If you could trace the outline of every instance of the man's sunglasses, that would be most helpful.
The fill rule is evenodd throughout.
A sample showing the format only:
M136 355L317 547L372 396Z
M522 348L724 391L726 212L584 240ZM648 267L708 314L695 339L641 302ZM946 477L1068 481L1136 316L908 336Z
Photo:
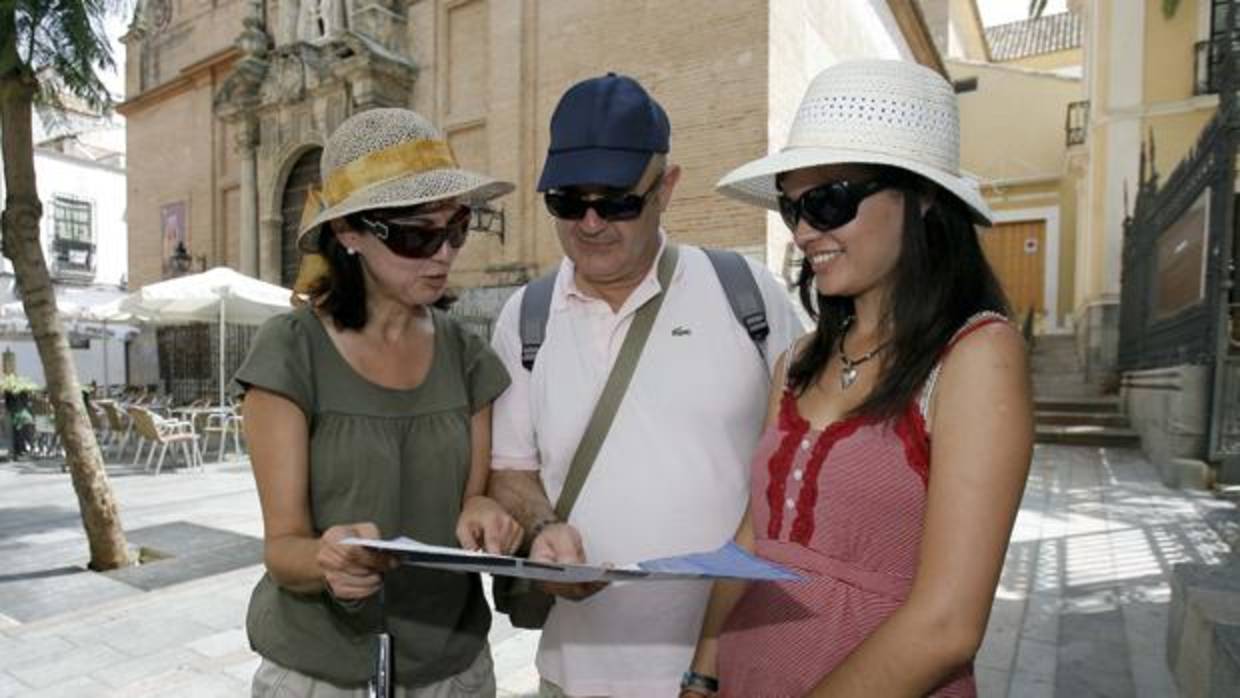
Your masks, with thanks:
M828 183L809 189L794 201L781 192L778 197L780 212L789 229L794 231L802 218L815 230L826 232L844 225L854 218L862 201L871 195L895 185L882 178L859 183L841 180Z
M348 217L353 226L371 233L382 242L395 254L402 257L418 259L430 257L437 253L445 241L454 249L460 249L465 243L471 218L471 209L467 206L460 206L443 226L435 226L425 217L425 213L411 213L405 212L389 215L376 211L352 215Z
M661 185L662 175L643 193L611 193L599 195L587 195L575 189L549 191L543 196L548 210L554 217L565 220L581 220L586 214L587 210L592 208L600 218L608 222L632 220L640 216L648 199Z

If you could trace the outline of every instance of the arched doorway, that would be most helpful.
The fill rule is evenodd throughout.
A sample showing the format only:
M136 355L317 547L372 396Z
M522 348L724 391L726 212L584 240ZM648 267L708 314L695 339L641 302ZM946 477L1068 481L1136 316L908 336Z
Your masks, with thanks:
M288 175L281 201L282 228L281 235L281 284L287 287L291 287L296 278L300 260L300 252L297 246L298 231L308 191L312 187L318 185L321 148L315 147L303 153L295 162Z

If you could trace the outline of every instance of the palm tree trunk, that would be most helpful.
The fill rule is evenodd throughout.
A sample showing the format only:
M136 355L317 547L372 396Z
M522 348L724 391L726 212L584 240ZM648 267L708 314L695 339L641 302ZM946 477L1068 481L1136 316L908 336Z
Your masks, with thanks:
M16 60L16 49L11 40L0 46L0 63L9 69L0 73L0 136L7 193L4 210L0 217L3 252L13 263L16 278L43 367L58 434L63 444L90 549L90 568L97 570L115 569L130 564L130 555L100 451L85 408L71 352L57 310L54 291L40 242L39 225L42 211L36 188L32 141L32 101L38 83L28 67Z

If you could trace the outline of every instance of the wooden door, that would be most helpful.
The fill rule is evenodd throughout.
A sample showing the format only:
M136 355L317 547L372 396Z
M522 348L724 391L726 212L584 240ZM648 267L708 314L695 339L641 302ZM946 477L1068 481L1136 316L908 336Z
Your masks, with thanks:
M980 238L985 255L998 276L1010 304L1019 319L1031 308L1038 314L1044 314L1045 220L1032 220L999 223L981 233Z
M301 155L290 171L282 197L281 210L282 219L281 262L281 284L290 288L297 277L300 261L300 252L297 246L298 231L308 190L319 183L319 162L322 150L318 148L314 148Z

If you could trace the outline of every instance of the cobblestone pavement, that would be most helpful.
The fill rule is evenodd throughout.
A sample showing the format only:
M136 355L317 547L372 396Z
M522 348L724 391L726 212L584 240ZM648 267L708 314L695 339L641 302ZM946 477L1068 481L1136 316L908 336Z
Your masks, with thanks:
M210 550L193 558L205 576L188 581L148 579L146 584L85 571L86 550L72 487L56 461L0 463L0 696L245 696L257 660L246 644L242 622L249 593L261 572L251 540L262 535L254 485L245 460L208 464L205 473L174 470L155 477L124 465L108 466L124 523L132 538L173 541L173 532L197 549L209 544ZM1170 564L1181 561L1217 562L1229 553L1212 522L1230 520L1235 506L1204 494L1170 490L1160 485L1150 464L1135 451L1040 445L994 604L987 640L976 662L982 696L1018 698L1029 696L1175 696L1164 657ZM490 635L502 697L535 696L538 680L532 664L538 633L514 630L499 616Z

